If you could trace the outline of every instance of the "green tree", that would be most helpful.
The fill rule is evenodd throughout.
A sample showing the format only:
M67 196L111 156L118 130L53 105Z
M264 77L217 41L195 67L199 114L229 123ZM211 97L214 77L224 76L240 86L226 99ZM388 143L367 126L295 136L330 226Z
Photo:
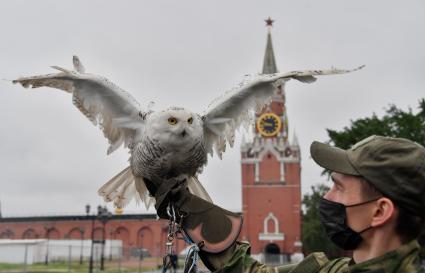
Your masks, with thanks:
M303 226L302 224L303 240L302 238L304 252L308 254L312 252L324 252L330 257L339 256L340 250L328 239L321 223L319 219L318 208L320 198L330 189L325 184L320 184L311 187L313 193L304 195L302 202L305 212L303 215Z
M386 110L384 115L380 118L375 114L370 117L359 119L351 122L350 127L344 127L343 130L339 131L328 129L327 130L330 140L328 142L340 148L347 149L357 142L371 135L377 135L406 138L417 142L425 146L425 99L421 99L419 102L419 111L415 114L410 107L407 112L392 105Z

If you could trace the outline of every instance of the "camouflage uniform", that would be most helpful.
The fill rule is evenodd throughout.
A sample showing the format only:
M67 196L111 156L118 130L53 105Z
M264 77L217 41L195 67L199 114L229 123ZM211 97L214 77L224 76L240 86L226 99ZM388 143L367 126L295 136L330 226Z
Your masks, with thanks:
M233 254L232 258L220 269L214 273L424 273L425 269L421 266L419 254L420 248L419 243L415 240L401 246L397 249L387 253L379 257L374 258L358 264L354 264L351 258L340 258L329 261L324 253L319 252L311 254L298 264L292 264L275 267L270 267L260 263L252 258L249 254L250 245L246 243L238 243L236 250Z

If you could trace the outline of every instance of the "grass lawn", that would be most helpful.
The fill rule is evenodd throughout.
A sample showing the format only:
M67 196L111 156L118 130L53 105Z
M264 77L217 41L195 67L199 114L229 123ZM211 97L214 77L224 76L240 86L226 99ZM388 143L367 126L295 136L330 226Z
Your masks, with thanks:
M61 273L68 272L69 266L67 262L53 262L46 265L43 263L38 263L30 265L27 265L26 272L29 273ZM24 272L24 264L16 264L0 263L0 273L19 273ZM95 264L93 272L112 273L117 273L120 271L118 269L119 265L117 261L110 262L108 260L105 264L105 271L98 271L99 267L99 264ZM138 272L139 268L138 261L133 261L129 262L123 262L121 266L121 273L131 273ZM75 273L87 273L89 266L87 261L81 265L77 262L72 262L70 272ZM159 271L157 266L149 262L145 266L143 260L141 266L142 271L150 271L157 270Z

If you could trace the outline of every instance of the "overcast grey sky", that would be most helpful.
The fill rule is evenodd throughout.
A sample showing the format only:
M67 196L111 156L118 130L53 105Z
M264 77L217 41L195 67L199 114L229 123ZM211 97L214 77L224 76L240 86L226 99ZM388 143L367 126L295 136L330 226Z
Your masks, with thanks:
M5 1L0 2L0 79L8 79L52 72L50 64L71 68L73 54L78 55L89 72L105 76L135 96L143 106L154 100L158 110L175 104L201 113L212 100L239 83L245 74L253 74L261 71L267 33L264 21L269 15L276 20L272 32L276 60L280 71L309 69L350 68L365 64L366 69L346 75L321 77L316 83L308 85L293 81L286 85L290 137L295 131L299 139L302 153L302 191L307 193L312 185L327 179L320 176L321 169L313 163L309 156L308 147L313 140L327 141L326 128L341 129L353 119L369 116L375 111L379 116L389 103L394 103L406 110L408 106L417 107L419 99L425 97L425 4L424 0L410 1L343 1L337 0L299 1L183 1ZM0 80L0 197L3 215L38 215L72 213L83 213L86 202L95 206L101 202L96 190L110 178L127 166L128 153L123 149L106 157L107 142L99 129L93 126L72 104L70 95L54 89L28 90ZM223 161L213 158L200 178L215 202L231 210L240 210L241 204L239 142L235 148L225 153ZM143 212L144 208L133 204L128 207L127 212Z

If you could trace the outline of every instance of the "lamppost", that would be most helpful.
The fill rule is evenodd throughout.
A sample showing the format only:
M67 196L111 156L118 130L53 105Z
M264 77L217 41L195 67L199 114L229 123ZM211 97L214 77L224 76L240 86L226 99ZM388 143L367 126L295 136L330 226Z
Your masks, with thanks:
M50 231L54 229L55 228L45 225L44 227L46 231L46 235L47 241L46 248L45 261L45 265L48 265L49 263L49 243Z
M79 227L79 231L81 236L81 240L80 253L80 266L83 262L83 253L84 245L83 247L84 241L84 235L85 229L83 227Z
M89 273L93 273L93 249L94 231L94 225L95 217L94 215L90 216L90 206L88 203L85 207L86 211L86 215L87 219L91 218L91 246L89 264Z
M114 231L111 227L110 232L110 250L109 257L109 261L112 261L112 255L113 249L112 240L114 235Z
M141 242L139 246L139 251L140 251L139 255L138 272L139 273L143 272L142 271L141 262L142 264L143 254L144 254L143 251L143 241L144 233L143 228L140 232L140 242Z
M94 239L94 228L95 220L97 219L101 222L103 226L102 233L102 239L101 244L102 242L101 257L101 265L100 270L103 271L104 269L104 258L105 234L105 226L106 224L112 216L112 215L107 209L105 205L105 207L99 206L97 208L97 215L90 215L90 206L88 203L85 208L86 208L86 215L88 219L91 218L91 248L89 264L89 273L93 273L93 261Z
M104 269L104 255L105 243L106 231L105 227L107 222L109 221L112 216L111 212L109 212L106 206L102 207L103 206L98 206L98 214L97 216L100 221L102 224L102 242L101 257L101 261L100 270L103 271Z

